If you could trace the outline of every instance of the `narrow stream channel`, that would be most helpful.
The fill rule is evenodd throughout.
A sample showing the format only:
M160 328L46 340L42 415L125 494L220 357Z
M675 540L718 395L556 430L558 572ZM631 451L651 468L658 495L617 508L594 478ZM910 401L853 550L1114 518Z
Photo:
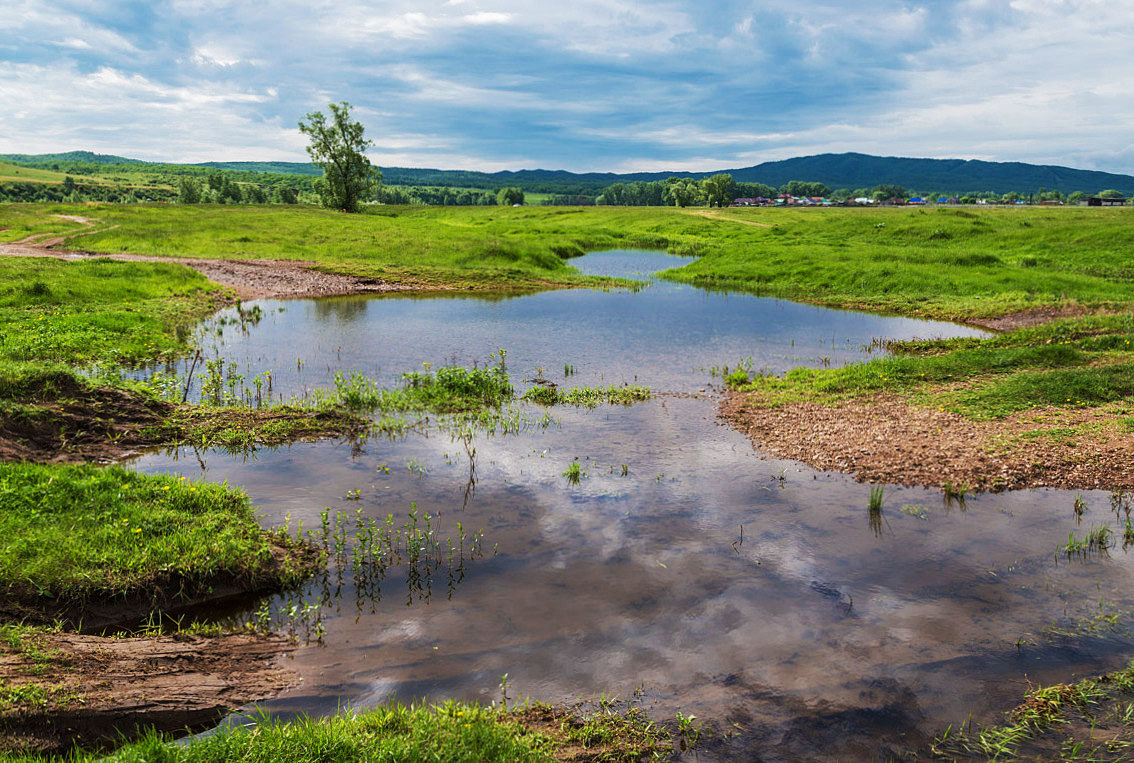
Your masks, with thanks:
M498 700L500 677L507 672L509 696L568 702L601 694L639 698L659 719L690 712L720 729L709 756L858 757L917 747L952 723L990 721L1015 704L1028 685L1110 670L1125 663L1133 642L1125 629L1134 600L1127 552L1069 560L1055 553L1070 533L1113 520L1109 494L1086 492L1087 515L1077 524L1071 492L1041 489L972 497L964 504L945 504L939 491L887 486L882 517L867 512L869 485L762 455L746 438L719 422L710 368L750 358L753 369L779 373L796 366L835 366L864 358L876 339L980 334L956 325L827 309L656 281L639 291L564 290L517 297L361 297L258 303L264 318L244 332L217 319L206 326L210 344L249 376L271 370L274 395L289 396L331 383L335 371L359 371L389 382L425 363L482 363L502 347L517 386L538 368L562 386L640 383L663 395L631 407L557 408L548 427L538 405L519 406L531 424L516 434L478 435L466 444L430 427L398 439L297 444L244 456L187 449L142 456L133 465L141 471L228 482L246 489L268 524L319 529L322 511L403 523L413 503L442 538L456 537L457 522L470 536L458 560L421 572L391 566L380 580L352 576L350 564L304 591L230 614L241 619L288 620L310 641L289 658L304 682L261 708L281 715L334 713L343 706L367 707L392 698ZM586 273L641 277L686 261L656 252L619 251L590 254L572 263ZM577 460L583 474L576 485L562 475Z

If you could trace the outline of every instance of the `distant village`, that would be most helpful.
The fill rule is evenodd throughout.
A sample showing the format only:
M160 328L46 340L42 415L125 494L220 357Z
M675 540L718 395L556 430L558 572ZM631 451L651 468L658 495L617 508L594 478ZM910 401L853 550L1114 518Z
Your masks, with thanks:
M773 197L735 198L729 207L746 207L879 206L937 206L970 204L996 206L1083 206L1120 207L1129 203L1130 199L1120 196L1084 196L1080 198L1032 200L1027 198L978 198L966 196L960 197L955 196L931 198L916 196L906 198L897 196L881 199L862 196L840 200L818 196L795 196L784 192Z

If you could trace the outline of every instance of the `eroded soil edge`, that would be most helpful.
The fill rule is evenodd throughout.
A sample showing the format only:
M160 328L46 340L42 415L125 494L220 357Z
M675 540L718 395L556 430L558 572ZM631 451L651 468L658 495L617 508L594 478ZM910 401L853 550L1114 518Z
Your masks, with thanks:
M834 405L800 402L762 406L758 394L727 391L720 409L720 417L747 435L762 450L774 456L801 461L817 469L851 473L860 481L936 487L963 486L969 490L988 491L1042 487L1118 490L1134 488L1134 436L1107 409L1069 410L1036 409L995 421L976 421L945 411L912 405L892 396L879 395Z
M202 728L217 723L227 711L270 697L298 682L298 676L276 658L289 644L281 638L241 634L214 637L184 636L121 638L48 632L25 638L19 649L7 644L0 645L0 686L37 699L0 710L0 751L64 752L74 746L92 747L113 744L148 727L167 733Z

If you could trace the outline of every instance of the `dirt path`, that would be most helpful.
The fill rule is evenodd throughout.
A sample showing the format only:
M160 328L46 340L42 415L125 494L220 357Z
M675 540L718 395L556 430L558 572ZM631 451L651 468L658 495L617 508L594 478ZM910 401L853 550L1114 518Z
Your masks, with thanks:
M684 210L685 214L702 217L707 219L730 222L756 227L767 228L771 228L776 227L771 224L748 220L723 214L722 210L704 209L697 209L695 210Z
M116 226L98 227L99 220L74 216L58 216L90 226L88 230L61 236L54 234L37 234L13 243L0 243L0 256L43 257L71 261L105 258L118 261L139 262L161 262L181 264L197 271L213 282L233 289L240 299L313 297L367 293L380 293L421 290L418 286L323 272L315 269L317 263L260 259L235 260L155 256L124 253L106 254L52 248L77 237L111 229Z
M1042 487L1118 490L1134 488L1134 443L1119 413L1097 409L1075 410L1050 409L1030 411L995 421L973 421L953 413L911 405L899 399L881 396L828 406L812 403L791 403L775 407L764 407L744 393L728 392L719 416L749 436L760 449L774 456L801 461L817 469L852 473L860 481L940 487L950 483L981 491Z
M290 646L285 639L241 634L214 637L174 636L119 638L35 631L0 644L0 684L8 690L41 697L40 701L0 707L0 751L64 752L74 746L116 742L120 733L130 736L139 728L154 727L159 731L174 733L190 728L200 729L216 723L226 712L274 695L299 681L296 675L276 658Z

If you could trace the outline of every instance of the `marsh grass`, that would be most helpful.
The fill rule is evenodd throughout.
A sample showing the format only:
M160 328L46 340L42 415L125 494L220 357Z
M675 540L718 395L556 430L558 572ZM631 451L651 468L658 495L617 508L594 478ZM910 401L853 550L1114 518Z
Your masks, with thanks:
M765 404L775 405L804 400L831 403L878 394L891 394L916 404L952 412L974 419L993 419L1040 407L1078 409L1098 406L1134 396L1134 345L1128 343L1134 331L1134 317L1129 315L1060 320L1038 328L1020 330L990 339L910 343L891 346L901 354L832 369L797 368L781 376L759 375L729 383L734 388L758 393Z
M467 368L459 366L443 366L434 371L410 372L402 374L401 386L393 389L384 388L377 381L358 373L348 375L337 371L334 376L334 387L330 390L316 390L305 400L296 402L322 407L338 405L352 411L376 411L386 413L413 411L429 411L443 413L474 411L488 407L497 408L513 398L514 391L507 371L502 361L498 365L481 368Z
M1074 752L1072 759L1103 760L1125 760L1134 749L1134 708L1127 700L1134 695L1134 662L1125 669L1096 678L1086 679L1074 684L1062 684L1036 688L1028 692L1022 703L1008 714L1003 724L976 727L970 722L960 724L956 730L951 726L934 740L930 751L937 757L946 759L973 758L990 760L1039 759L1068 759L1067 753Z

